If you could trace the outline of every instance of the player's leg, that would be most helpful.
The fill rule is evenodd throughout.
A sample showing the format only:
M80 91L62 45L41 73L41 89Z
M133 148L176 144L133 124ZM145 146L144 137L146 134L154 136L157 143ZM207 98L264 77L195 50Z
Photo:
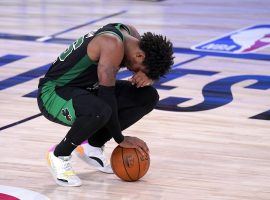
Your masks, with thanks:
M116 94L118 105L119 115L118 115L121 128L123 130L135 123L148 113L153 110L157 103L159 98L158 94L155 88L151 87L137 88L129 83L128 81L117 81L116 86ZM103 147L106 142L112 138L109 130L105 126L99 130L86 141L76 149L82 155L89 160L94 160L92 159L98 160L98 158L103 157L101 154L103 151ZM100 163L95 164L102 164L102 162L98 162Z
M127 81L119 80L116 84L116 93L118 105L119 114L118 115L121 128L123 130L134 124L144 116L153 110L159 100L159 96L155 88L150 86L141 88L137 88L131 84ZM93 146L100 147L104 145L107 141L111 139L109 132L104 126L103 128L96 132L93 136L88 139L89 143Z
M81 143L88 138L104 125L108 120L110 118L111 110L109 106L94 95L87 91L76 88L59 88L49 94L50 98L43 94L39 98L39 104L41 111L47 116L45 117L51 116L50 120L67 125L71 125L71 128L65 137L56 147L51 149L47 157L53 174L56 181L59 185L66 186L79 186L81 183L80 179L76 176L70 165L71 152Z
M61 88L56 91L58 95L67 100L72 100L72 105L74 109L75 113L75 119L71 127L66 136L55 149L55 156L66 156L70 155L73 150L84 141L93 135L97 131L106 124L109 119L111 114L111 110L109 106L103 101L102 101L97 97L91 93L87 91L79 89L67 88ZM63 115L63 113L60 114Z

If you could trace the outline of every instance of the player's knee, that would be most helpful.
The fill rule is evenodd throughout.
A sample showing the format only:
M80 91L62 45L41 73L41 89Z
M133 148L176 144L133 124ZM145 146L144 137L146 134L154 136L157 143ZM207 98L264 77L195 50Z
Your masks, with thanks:
M85 123L90 125L91 127L91 124L95 124L101 126L105 125L107 123L111 116L112 112L112 110L109 105L104 102L100 101L99 101L97 102L96 102L90 106L82 106L78 109L76 111L77 118L84 119L84 121Z
M150 94L151 92L152 102L155 107L158 102L159 100L159 95L157 91L154 87L149 87L151 91Z
M154 108L157 104L159 100L159 95L157 91L154 87L146 87L145 90L143 97L144 105L147 109L148 110L150 111L154 109Z
M109 120L111 116L112 112L112 111L111 107L108 104L101 102L100 103L96 105L93 109L92 113L90 113L90 117L91 116L93 121L98 124L102 126L106 124Z
M108 104L104 103L100 109L99 107L99 110L96 116L103 124L106 124L109 120L111 116L112 112L112 110L110 106Z

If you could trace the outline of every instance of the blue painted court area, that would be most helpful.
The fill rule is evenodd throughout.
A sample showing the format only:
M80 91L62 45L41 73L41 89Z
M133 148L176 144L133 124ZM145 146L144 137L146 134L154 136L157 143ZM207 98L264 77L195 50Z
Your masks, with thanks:
M22 59L28 57L23 55L8 54L7 55L1 56L0 59L0 67L4 66L10 63L21 60Z
M0 91L15 86L19 84L21 84L39 77L45 74L48 69L50 65L51 64L47 64L39 67L25 72L12 77L8 78L4 80L0 81Z

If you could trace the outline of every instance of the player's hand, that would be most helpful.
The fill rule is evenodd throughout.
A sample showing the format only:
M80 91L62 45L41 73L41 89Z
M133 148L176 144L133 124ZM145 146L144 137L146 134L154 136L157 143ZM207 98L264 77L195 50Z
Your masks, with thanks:
M154 81L146 76L146 74L140 71L135 74L129 79L127 80L130 81L134 86L135 84L137 88L142 87L148 86L153 84Z
M126 136L124 136L124 140L119 144L121 147L128 148L135 148L140 152L142 156L147 157L147 155L146 153L150 154L149 153L149 149L146 143L142 140L136 137Z

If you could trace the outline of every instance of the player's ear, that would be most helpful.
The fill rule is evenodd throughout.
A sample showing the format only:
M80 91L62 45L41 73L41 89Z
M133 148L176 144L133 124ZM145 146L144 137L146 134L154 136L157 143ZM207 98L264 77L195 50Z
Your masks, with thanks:
M140 63L142 63L143 62L145 58L145 54L142 50L138 50L136 53L136 60Z

